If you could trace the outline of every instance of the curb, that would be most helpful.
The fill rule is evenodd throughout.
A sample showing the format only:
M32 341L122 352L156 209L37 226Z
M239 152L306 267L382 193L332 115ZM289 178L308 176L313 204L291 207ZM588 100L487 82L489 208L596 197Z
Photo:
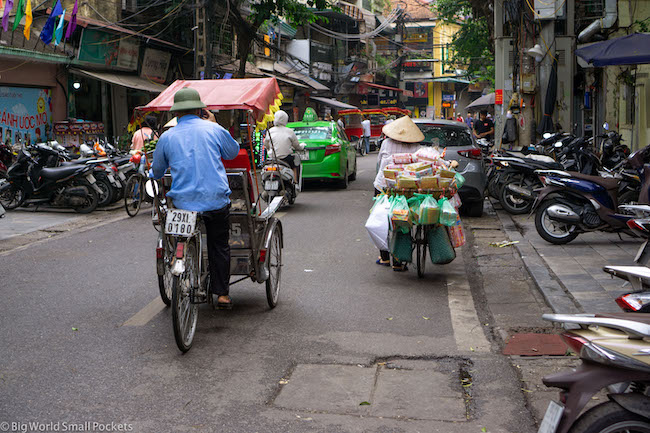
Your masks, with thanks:
M490 200L486 200L495 212L506 234L510 241L518 241L519 243L513 245L517 250L523 262L526 269L533 279L536 286L554 313L562 313L571 314L583 312L580 306L551 272L542 258L532 245L530 245L517 229L515 223L512 219L509 214L501 210L494 209Z

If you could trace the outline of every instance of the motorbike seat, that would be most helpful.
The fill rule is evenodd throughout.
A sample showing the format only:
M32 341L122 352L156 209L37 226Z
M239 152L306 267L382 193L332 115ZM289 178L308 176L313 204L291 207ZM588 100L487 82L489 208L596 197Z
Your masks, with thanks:
M83 165L70 165L72 166L67 166L48 168L42 168L40 172L40 176L52 180L57 180L62 179L74 174L79 171L86 167Z
M120 157L113 159L113 163L114 163L119 166L124 164L130 161L131 156L127 156L125 157Z
M96 158L80 158L72 161L65 161L60 164L62 166L67 166L80 165L85 164L85 163L94 159Z
M577 172L570 172L572 177L580 179L589 181L597 184L603 187L607 190L618 190L618 180L613 178L605 178L597 176L588 175Z
M552 157L544 155L533 154L529 154L525 156L526 159L530 159L539 162L551 164L556 164L556 162Z

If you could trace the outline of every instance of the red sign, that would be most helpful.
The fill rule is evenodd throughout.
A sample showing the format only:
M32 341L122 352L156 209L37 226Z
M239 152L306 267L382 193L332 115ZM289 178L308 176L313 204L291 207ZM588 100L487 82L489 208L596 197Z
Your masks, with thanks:
M451 108L451 102L442 102L442 108Z
M503 90L501 89L496 89L495 92L495 105L502 105L503 103Z

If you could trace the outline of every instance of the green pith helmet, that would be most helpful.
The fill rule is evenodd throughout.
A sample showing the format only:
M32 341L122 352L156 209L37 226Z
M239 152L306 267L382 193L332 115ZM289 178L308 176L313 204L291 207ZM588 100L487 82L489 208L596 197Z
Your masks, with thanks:
M183 88L174 93L174 103L170 110L171 112L188 110L195 109L206 108L206 105L201 101L199 93L195 89L189 88Z
M303 122L313 122L318 120L318 117L314 109L310 107L307 107L305 111L303 117Z

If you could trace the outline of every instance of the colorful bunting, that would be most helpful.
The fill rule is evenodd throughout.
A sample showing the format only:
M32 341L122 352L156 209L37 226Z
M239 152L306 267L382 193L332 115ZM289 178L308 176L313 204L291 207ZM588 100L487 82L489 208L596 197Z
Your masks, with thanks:
M69 39L75 30L77 25L77 18L78 0L75 0L75 4L73 8L71 16L66 31L65 35L65 39Z
M14 23L12 29L14 32L17 28L24 15L24 0L19 0L16 11L16 14L14 19Z
M24 34L25 39L29 40L31 34L30 29L32 22L33 17L32 14L31 4L31 0L27 0L27 2L25 8L25 14L26 18L25 23L23 35Z
M56 17L60 16L63 11L59 0L57 0L55 5L42 30L40 34L40 38L46 46L51 43L54 32L55 25L55 21ZM8 2L12 2L14 0L7 0Z
M8 24L9 14L13 7L13 0L7 0L6 5L5 3L4 11L2 19L2 27L4 31L8 31Z
M58 24L55 30L54 39L54 45L57 46L60 44L63 34L63 30L64 20L66 11L64 8L63 12L60 17L59 20Z

